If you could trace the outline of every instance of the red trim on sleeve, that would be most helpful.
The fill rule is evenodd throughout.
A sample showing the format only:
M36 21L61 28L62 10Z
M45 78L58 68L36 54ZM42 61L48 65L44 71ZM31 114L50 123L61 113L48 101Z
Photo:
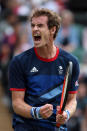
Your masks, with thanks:
M35 53L37 57L41 60L46 62L50 62L56 60L59 54L59 49L60 48L56 47L57 48L56 55L52 58L48 59L46 58L42 58L42 57L38 55L36 48L34 48Z
M78 92L76 91L68 91L69 94L76 94Z
M25 91L26 89L27 88L22 89L12 88L10 88L10 91Z

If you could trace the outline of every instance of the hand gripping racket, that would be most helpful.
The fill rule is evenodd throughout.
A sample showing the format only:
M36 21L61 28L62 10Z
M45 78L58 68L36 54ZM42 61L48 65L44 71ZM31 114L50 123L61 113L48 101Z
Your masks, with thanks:
M60 104L60 110L58 112L59 114L63 114L62 113L65 107L67 99L68 94L68 90L71 86L71 81L72 73L72 69L73 65L71 61L69 61L66 71L66 73L64 79L63 87L62 92ZM57 123L56 126L59 127L60 127L60 124Z

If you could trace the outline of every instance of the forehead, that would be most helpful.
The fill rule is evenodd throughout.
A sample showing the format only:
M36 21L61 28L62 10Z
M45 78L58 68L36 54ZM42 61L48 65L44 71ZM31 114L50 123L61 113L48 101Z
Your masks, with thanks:
M34 17L32 18L32 22L30 23L39 24L43 24L47 23L48 19L48 17L46 16L40 16L38 17Z

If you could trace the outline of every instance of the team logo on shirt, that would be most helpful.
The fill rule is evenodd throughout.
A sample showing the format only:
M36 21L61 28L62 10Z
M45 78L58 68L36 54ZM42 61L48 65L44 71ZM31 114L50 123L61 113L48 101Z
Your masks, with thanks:
M35 67L34 67L29 71L32 72L38 72L38 69Z
M59 74L63 74L63 67L61 66L59 66L58 69Z
M78 80L75 82L75 86L79 86Z

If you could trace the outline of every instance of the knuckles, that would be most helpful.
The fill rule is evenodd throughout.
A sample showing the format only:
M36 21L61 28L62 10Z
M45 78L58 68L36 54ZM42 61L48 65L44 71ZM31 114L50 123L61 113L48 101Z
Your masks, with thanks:
M53 105L49 104L45 104L45 105L41 107L40 112L41 116L46 119L47 118L51 116L53 112Z

